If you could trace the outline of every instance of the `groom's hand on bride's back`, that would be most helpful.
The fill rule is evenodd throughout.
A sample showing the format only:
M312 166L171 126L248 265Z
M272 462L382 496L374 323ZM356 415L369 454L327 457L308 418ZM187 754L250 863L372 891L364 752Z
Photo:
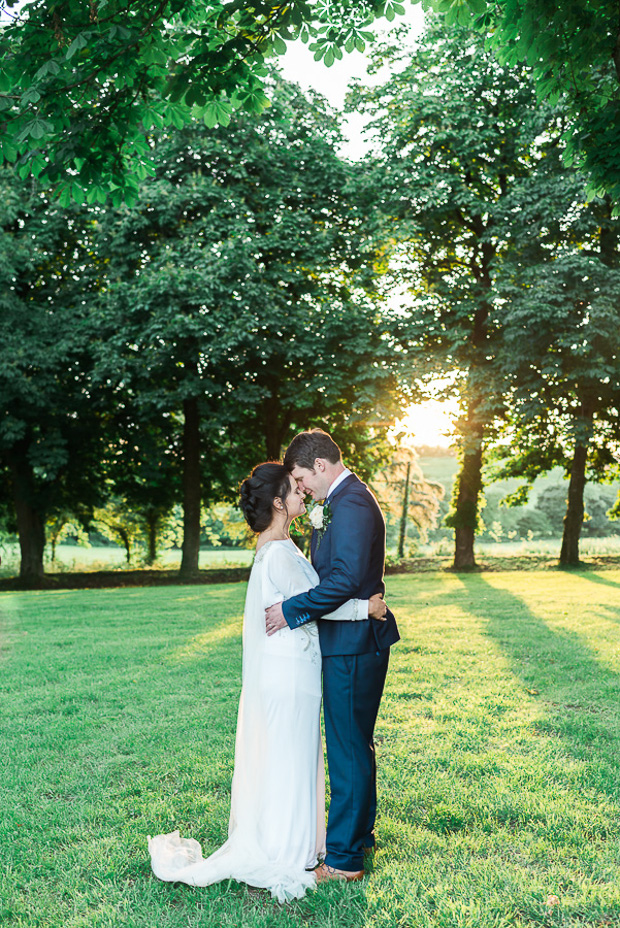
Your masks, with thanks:
M283 614L281 602L269 606L266 610L266 632L269 637L287 625L286 621Z
M370 618L380 621L386 621L387 606L382 593L372 594L369 601L368 614Z

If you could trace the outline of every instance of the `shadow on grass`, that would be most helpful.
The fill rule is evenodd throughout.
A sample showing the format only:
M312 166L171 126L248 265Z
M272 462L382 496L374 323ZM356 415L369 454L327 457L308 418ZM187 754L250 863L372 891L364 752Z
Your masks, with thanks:
M485 633L498 644L509 661L512 672L519 678L532 698L543 704L546 717L536 724L537 730L548 736L561 738L565 747L574 757L598 768L597 787L617 801L620 791L620 771L616 760L620 751L620 676L599 662L576 632L554 629L532 611L520 597L492 585L480 574L463 581L469 593L484 596L484 606L474 595L469 606L470 612L483 620Z
M610 580L594 573L584 571L576 574L579 578L595 583L620 589L620 582Z

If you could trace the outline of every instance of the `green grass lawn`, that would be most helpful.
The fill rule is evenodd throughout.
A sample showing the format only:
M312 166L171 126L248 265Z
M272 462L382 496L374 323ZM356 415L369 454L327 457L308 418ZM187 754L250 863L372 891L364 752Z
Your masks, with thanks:
M324 928L499 928L505 926L620 926L620 571L565 573L425 574L389 577L388 597L400 621L403 640L395 647L377 734L380 779L379 852L364 884L323 886L293 906L279 907L268 894L230 882L202 889L160 883L151 876L145 836L175 828L202 841L205 852L216 848L226 837L240 668L240 636L245 585L0 594L0 698L1 726L0 817L1 924L17 928L193 928L197 926L320 926Z

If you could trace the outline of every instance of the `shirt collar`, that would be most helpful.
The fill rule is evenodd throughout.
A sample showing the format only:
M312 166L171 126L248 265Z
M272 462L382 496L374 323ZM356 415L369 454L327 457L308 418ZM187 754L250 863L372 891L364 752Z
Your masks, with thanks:
M329 488L326 497L325 501L327 502L330 496L336 488L338 486L349 476L353 473L351 470L345 467L345 468L332 483Z

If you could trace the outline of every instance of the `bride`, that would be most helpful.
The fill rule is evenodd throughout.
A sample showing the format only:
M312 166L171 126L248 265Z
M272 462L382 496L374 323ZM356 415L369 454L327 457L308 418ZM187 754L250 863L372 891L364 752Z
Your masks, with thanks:
M321 684L321 657L317 626L313 621L294 631L286 627L268 638L265 629L265 608L319 584L318 575L288 535L292 521L305 512L304 495L282 464L271 462L258 465L240 487L240 507L252 531L258 533L255 558L248 585L244 615L242 687L239 707L228 841L207 858L203 858L200 844L192 838L181 838L178 831L148 839L153 873L160 879L202 887L229 878L271 891L279 903L300 897L315 884L314 868L325 851L325 787L320 724ZM343 621L382 619L386 606L378 594L368 601L350 600L324 619Z

